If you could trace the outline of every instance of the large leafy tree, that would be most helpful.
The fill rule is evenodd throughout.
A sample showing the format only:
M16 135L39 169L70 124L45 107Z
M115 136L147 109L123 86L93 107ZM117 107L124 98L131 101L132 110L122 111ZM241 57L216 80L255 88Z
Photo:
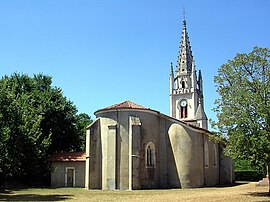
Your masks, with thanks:
M81 150L84 146L84 129L90 122L90 117L85 114L78 114L75 105L64 96L60 88L52 87L52 77L40 74L29 77L28 75L16 73L10 76L4 76L0 81L0 177L7 179L20 180L26 182L28 178L33 182L48 174L47 158L51 153L62 151L76 151ZM0 179L3 183L5 179ZM83 115L84 119L80 119Z
M80 145L79 143L80 147L80 150L85 151L86 147L86 134L85 136L86 130L86 125L87 127L90 123L91 125L92 120L91 120L89 115L85 113L81 113L76 116L77 122L77 128L79 135L80 133L79 139Z
M230 60L219 68L218 75L214 78L220 98L216 100L216 108L214 109L217 113L218 120L215 124L217 127L220 135L227 138L228 142L226 150L229 155L236 159L248 159L252 164L262 168L267 165L269 168L270 158L270 50L266 48L255 47L249 54L238 54L231 60Z

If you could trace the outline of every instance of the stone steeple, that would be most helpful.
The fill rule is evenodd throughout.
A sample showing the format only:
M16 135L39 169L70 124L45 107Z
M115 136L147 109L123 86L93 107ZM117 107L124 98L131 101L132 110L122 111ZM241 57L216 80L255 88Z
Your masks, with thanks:
M178 57L177 66L177 72L184 72L188 73L192 71L192 67L193 59L191 48L188 35L186 24L186 22L184 19L183 24L182 35L180 44L180 48Z
M187 24L185 18L183 21L182 33L179 51L178 57L175 74L173 72L173 66L171 63L170 84L170 113L172 117L176 118L194 125L207 129L207 118L204 111L203 91L202 80L202 75L200 70L199 73L198 79L196 74L195 63L193 57L190 43L187 30Z

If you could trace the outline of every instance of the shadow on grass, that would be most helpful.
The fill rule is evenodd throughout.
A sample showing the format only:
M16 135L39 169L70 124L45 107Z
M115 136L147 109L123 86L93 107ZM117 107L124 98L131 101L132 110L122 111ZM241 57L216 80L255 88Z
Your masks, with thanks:
M236 181L236 182L229 184L219 184L214 186L210 186L207 188L212 188L210 187L217 188L223 188L230 187L234 187L250 183L249 181Z
M60 201L70 199L72 198L72 195L47 195L29 194L24 194L12 195L0 194L0 201Z
M246 194L244 195L247 195L255 197L261 197L262 200L259 202L262 202L269 201L270 197L269 198L268 192L249 192Z
M248 195L256 197L265 197L270 199L270 195L269 197L268 192L249 192L245 195Z
M2 194L12 194L13 192L13 191L5 189L0 189L0 197L1 195ZM0 199L1 199L2 198L0 198Z

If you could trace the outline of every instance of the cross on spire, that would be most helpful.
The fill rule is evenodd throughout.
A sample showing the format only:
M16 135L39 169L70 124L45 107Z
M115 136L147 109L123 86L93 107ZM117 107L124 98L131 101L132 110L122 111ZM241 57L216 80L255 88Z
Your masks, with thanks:
M183 18L185 22L186 20L186 15L185 6L183 6Z

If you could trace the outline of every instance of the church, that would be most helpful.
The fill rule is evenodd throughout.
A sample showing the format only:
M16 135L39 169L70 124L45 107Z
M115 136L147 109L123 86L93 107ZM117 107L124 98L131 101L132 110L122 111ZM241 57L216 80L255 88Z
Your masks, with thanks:
M184 19L178 59L175 69L172 63L168 69L170 73L170 116L163 114L158 111L142 106L131 101L126 101L95 111L96 120L86 130L86 152L77 158L66 158L58 157L52 160L55 170L52 174L52 186L61 185L60 180L66 187L69 180L72 186L83 186L87 189L118 190L150 189L159 188L187 188L211 186L232 183L234 179L232 160L223 153L224 144L220 142L215 142L209 137L213 135L208 129L208 120L204 110L203 83L201 70L197 75L187 30L187 24Z

